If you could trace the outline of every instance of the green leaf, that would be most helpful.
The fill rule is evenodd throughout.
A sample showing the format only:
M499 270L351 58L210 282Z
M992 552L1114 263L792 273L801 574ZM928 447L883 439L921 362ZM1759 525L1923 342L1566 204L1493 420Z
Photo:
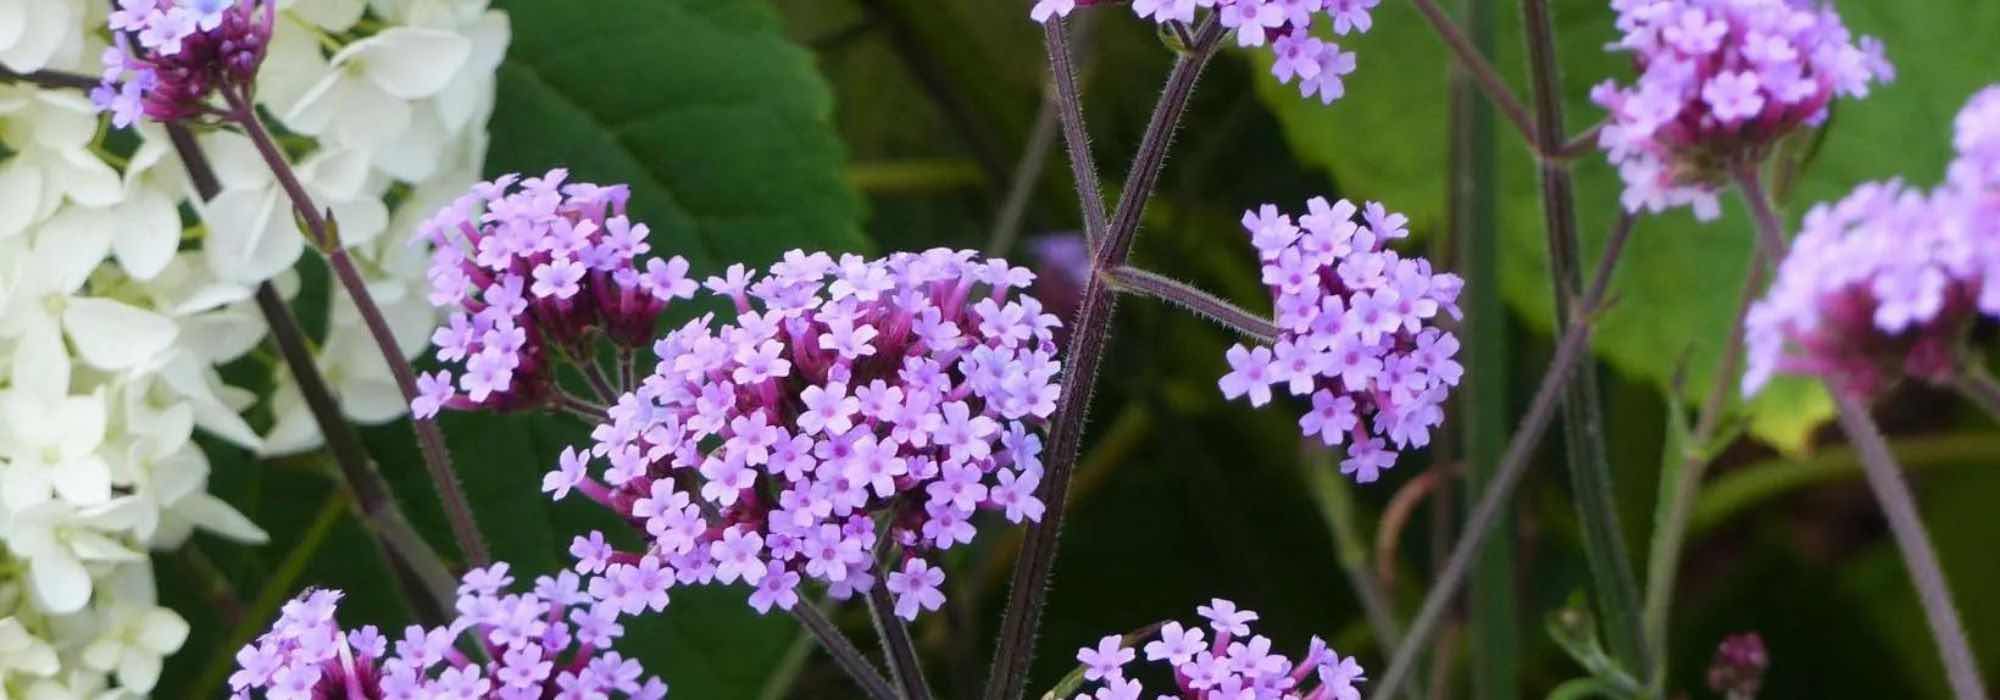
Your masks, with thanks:
M1412 216L1412 228L1422 233L1443 230L1448 55L1431 29L1408 3L1383 3L1369 35L1340 37L1343 48L1357 52L1359 64L1345 99L1326 108L1269 79L1258 83L1259 95L1278 120L1301 160L1329 171L1343 197L1380 200ZM1973 91L1994 76L1988 68L1999 53L1985 38L2000 32L2000 5L1974 0L1943 0L1919 5L1845 2L1839 5L1854 32L1879 36L1901 71L1899 80L1865 99L1840 103L1823 148L1786 205L1793 221L1812 203L1834 199L1866 180L1903 176L1924 185L1940 180L1950 151L1950 119ZM1666 388L1683 353L1688 359L1687 391L1692 399L1707 390L1740 294L1750 252L1751 226L1739 202L1730 198L1722 220L1701 225L1684 211L1644 219L1614 277L1615 305L1605 316L1594 347L1613 368ZM1501 283L1508 302L1532 324L1547 331L1552 325L1546 254L1534 165L1518 132L1499 121ZM1631 80L1630 58L1601 49L1615 35L1610 10L1604 3L1567 3L1556 13L1568 127L1576 133L1604 116L1587 98L1590 86L1609 78ZM1805 450L1811 431L1832 415L1831 401L1814 382L1782 380L1747 405L1750 432L1776 447L1794 453ZM1600 155L1577 160L1577 210L1588 256L1594 259L1617 213L1620 183ZM1524 60L1518 13L1509 13L1500 26L1499 54L1491 58L1525 100L1529 95L1521 78Z

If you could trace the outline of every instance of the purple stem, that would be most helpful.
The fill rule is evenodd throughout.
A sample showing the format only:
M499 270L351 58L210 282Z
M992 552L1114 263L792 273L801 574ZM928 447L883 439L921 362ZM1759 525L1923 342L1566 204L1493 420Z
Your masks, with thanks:
M1101 186L1089 144L1089 138L1082 111L1082 102L1077 83L1064 21L1057 19L1044 24L1049 66L1054 92L1050 98L1057 107L1065 144L1081 202L1086 241L1093 247L1104 238L1106 218Z
M1539 154L1548 154L1560 144L1545 144L1537 137L1527 109L1494 67L1482 54L1471 40L1433 0L1411 0L1414 4L1481 89L1509 122L1513 124L1534 151Z
M1883 510L1926 615L1946 669L1949 684L1958 700L1984 700L1987 696L1978 667L1954 605L1947 581L1902 471L1863 400L1828 384L1838 404L1840 421L1863 466L1869 484Z
M1046 507L1044 520L1030 527L1012 577L1008 602L985 695L988 700L1023 697L1035 633L1046 597L1071 480L1090 398L1115 309L1116 297L1105 272L1125 264L1145 205L1160 174L1169 145L1204 67L1217 51L1224 30L1211 15L1197 32L1193 47L1176 62L1143 137L1111 224L1094 252L1093 273L1086 283L1083 300L1074 323L1056 417L1050 433L1048 471L1040 496ZM1079 189L1079 196L1087 208L1092 193Z
M1104 273L1110 276L1113 286L1121 290L1155 298L1181 307L1197 315L1216 322L1251 339L1264 343L1274 343L1281 329L1271 320L1245 310L1200 289L1165 276L1127 265L1108 270Z
M418 397L415 374L366 285L328 221L313 202L254 109L246 92L225 87L222 91L229 105L232 119L242 127L293 204L316 248L323 252L338 281L346 291L368 329L407 402ZM490 563L490 553L478 528L464 491L454 471L442 433L434 421L413 419L411 423L427 468L439 494L452 529L464 554L475 567Z

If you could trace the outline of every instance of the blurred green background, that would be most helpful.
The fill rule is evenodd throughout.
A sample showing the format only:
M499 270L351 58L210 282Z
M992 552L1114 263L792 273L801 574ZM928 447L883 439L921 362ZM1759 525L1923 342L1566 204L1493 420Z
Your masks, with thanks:
M655 250L686 255L704 275L738 260L759 267L792 247L877 251L943 246L985 249L1013 237L1003 254L1031 264L1039 240L1075 231L1080 220L1067 166L1044 126L1042 40L1022 0L595 0L501 0L516 29L493 125L490 173L569 165L581 179L634 184L634 212L653 226ZM1136 263L1268 311L1237 216L1264 201L1295 209L1316 194L1382 200L1413 218L1411 248L1473 278L1487 370L1467 377L1496 399L1480 410L1455 410L1436 449L1409 454L1379 483L1350 490L1370 576L1381 576L1399 615L1412 613L1469 497L1457 473L1467 428L1505 435L1549 359L1548 283L1533 165L1505 123L1489 124L1494 160L1470 209L1450 205L1452 89L1443 48L1406 2L1384 0L1372 34L1342 41L1361 61L1345 99L1327 108L1271 81L1259 55L1227 49L1206 74L1140 234ZM1317 633L1379 674L1387 653L1365 624L1300 447L1294 405L1224 404L1215 387L1229 333L1154 302L1123 302L1092 416L1030 687L1039 694L1070 668L1076 647L1163 619L1184 619L1213 595L1262 612L1262 630L1293 650ZM1703 699L1702 669L1723 634L1760 631L1774 658L1764 697L1943 697L1940 667L1899 559L1818 394L1795 383L1740 411L1748 430L1712 470L1685 556L1672 625L1672 692ZM346 620L400 625L407 617L377 553L315 456L260 462L211 440L216 490L273 533L272 545L249 549L206 538L158 562L167 599L195 623L194 636L169 664L159 697L212 697L238 643L265 625L274 606L307 584L347 588ZM1733 200L1724 219L1704 227L1682 213L1644 220L1618 271L1598 347L1612 460L1629 552L1645 554L1672 387L1693 398L1704 392L1747 265L1748 220ZM1792 216L1869 178L1936 183L1949 155L1950 117L1977 87L2000 80L2000 4L1982 0L1844 1L1838 5L1855 31L1882 37L1902 76L1867 100L1842 104L1783 201ZM1910 470L1986 674L2000 678L2000 573L2000 533L1990 505L2000 490L2000 429L1950 395L1908 386L1878 413ZM664 675L680 698L835 698L855 693L786 617L756 617L739 589L677 590L667 615L630 625L622 648ZM1505 649L1476 643L1455 618L1423 681L1436 697L1472 697L1471 662L1496 653L1518 661L1517 684L1478 688L1481 697L1538 697L1581 672L1542 631L1541 619L1590 586L1553 432L1522 489L1508 530L1517 624ZM585 431L561 416L453 416L445 421L458 464L497 554L530 576L560 567L572 533L615 526L582 501L552 505L536 492L540 474ZM1088 119L1107 189L1117 188L1173 56L1147 23L1114 6L1095 10L1079 41ZM987 668L1018 533L993 524L951 562L947 609L916 626L934 686L943 697L974 697ZM1607 2L1555 2L1572 132L1600 118L1584 97L1593 82L1631 77L1626 59L1600 50L1613 33ZM374 453L433 542L450 541L403 424L368 429ZM1617 180L1598 156L1578 160L1578 206L1591 258L1615 213ZM1516 2L1489 6L1495 60L1525 95ZM1386 503L1429 469L1434 489L1394 533L1377 532ZM1483 278L1450 233L1454 220L1468 236L1491 236L1498 254ZM836 619L873 648L865 614L846 608ZM325 286L317 258L300 264L309 290ZM1016 227L1001 223L1011 193L1022 199ZM1015 192L1017 173L1039 160L1040 173Z

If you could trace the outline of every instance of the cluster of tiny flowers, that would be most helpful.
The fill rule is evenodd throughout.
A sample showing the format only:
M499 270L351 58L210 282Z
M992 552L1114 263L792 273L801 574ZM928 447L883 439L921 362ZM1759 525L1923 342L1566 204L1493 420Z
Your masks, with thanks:
M1315 635L1303 657L1296 660L1271 650L1273 640L1253 633L1250 624L1260 618L1256 612L1238 609L1231 601L1218 598L1196 609L1208 622L1207 629L1170 622L1160 627L1157 637L1137 650L1125 646L1127 640L1117 635L1106 636L1094 647L1081 648L1077 654L1086 682L1096 684L1096 690L1075 696L1076 700L1139 700L1146 691L1140 681L1127 677L1124 670L1142 650L1148 663L1164 662L1173 670L1174 692L1153 694L1158 699L1217 700L1358 700L1361 696L1356 684L1365 681L1364 670L1353 657L1343 658Z
M271 0L118 0L107 21L117 41L102 53L102 84L89 95L98 110L111 113L114 126L126 128L143 116L162 122L202 115L206 100L218 89L247 86L255 77L274 29L277 9ZM141 50L131 48L135 39Z
M1138 16L1164 24L1171 22L1193 23L1198 8L1214 13L1220 25L1233 31L1240 47L1270 47L1274 60L1271 73L1284 85L1297 80L1302 97L1316 97L1328 105L1345 95L1344 77L1357 68L1354 53L1343 51L1337 43L1314 36L1312 30L1316 22L1325 22L1334 35L1345 36L1351 32L1366 33L1372 26L1371 11L1381 0L1132 0L1131 7ZM1066 16L1080 5L1099 4L1090 0L1039 0L1031 9L1031 19L1044 23L1056 17Z
M794 606L802 580L823 581L838 600L883 584L904 619L941 606L944 574L932 555L973 540L978 511L995 511L1014 523L1040 520L1044 507L1034 494L1043 476L1041 435L1060 392L1053 332L1061 323L1032 297L1015 292L1033 283L1031 271L964 251L938 249L873 259L791 251L762 277L738 264L704 286L735 305L736 323L712 327L713 314L700 317L660 339L653 348L662 361L640 386L619 398L593 433L594 445L565 452L542 486L559 499L576 489L618 513L651 540L645 554L614 552L598 532L575 540L578 572L597 576L590 590L633 611L658 585L741 582L755 589L748 602L760 612ZM900 549L901 557L877 571L873 556L885 540ZM591 464L600 458L609 465L600 473Z
M1931 193L1914 190L1897 181L1864 184L1840 202L1813 207L1767 295L1753 305L1745 319L1746 368L1742 383L1744 394L1755 394L1777 373L1817 375L1836 381L1839 389L1863 396L1874 394L1905 375L1933 381L1948 381L1961 363L1959 347L1969 324L1980 315L2000 319L2000 314L2000 242L2000 190L1977 175L1988 167L1979 161L2000 152L2000 88L1988 88L1962 112L1957 123L1959 155L1951 181Z
M1822 124L1834 97L1866 97L1873 82L1894 79L1879 42L1866 36L1856 40L1832 9L1803 0L1613 0L1623 38L1611 48L1631 52L1641 75L1629 88L1608 80L1594 88L1591 98L1610 113L1598 141L1625 181L1624 206L1633 212L1691 205L1699 219L1713 219L1719 212L1716 190L1732 170L1762 161L1772 145L1801 126Z
M1254 407L1271 401L1274 385L1282 385L1294 395L1309 396L1313 407L1298 422L1306 436L1319 436L1329 447L1349 443L1341 471L1366 484L1394 465L1400 449L1428 445L1431 430L1443 421L1443 404L1464 371L1455 358L1460 346L1456 336L1433 325L1440 311L1459 316L1456 302L1464 281L1451 273L1436 273L1424 258L1404 258L1384 245L1407 235L1407 218L1371 201L1363 212L1346 199L1332 204L1315 197L1297 222L1270 203L1245 214L1242 221L1262 262L1262 279L1272 290L1279 334L1273 347L1232 346L1225 355L1231 371L1218 381L1223 394L1230 399L1246 396ZM1359 210L1364 223L1352 220Z
M601 334L623 348L644 348L651 343L656 319L672 299L692 299L699 285L686 277L688 262L681 258L638 260L650 250L648 227L625 217L630 188L565 182L568 172L559 169L515 184L518 176L510 175L479 185L423 225L418 233L433 246L428 276L431 304L451 309L447 323L432 336L438 361L462 364L455 387L449 369L423 376L413 409L418 418L428 418L441 408L511 410L540 406L553 397L552 353L568 357L590 357L592 334Z
M624 631L617 612L581 590L579 577L570 571L538 578L531 592L511 593L507 563L467 572L457 592L456 617L446 628L407 627L395 641L372 625L346 631L334 620L341 592L311 589L285 604L273 628L236 653L237 670L227 679L233 698L280 700L401 700L582 698L656 700L667 697L668 686L656 677L647 677L641 664L610 649ZM478 654L467 654L461 638L476 646Z

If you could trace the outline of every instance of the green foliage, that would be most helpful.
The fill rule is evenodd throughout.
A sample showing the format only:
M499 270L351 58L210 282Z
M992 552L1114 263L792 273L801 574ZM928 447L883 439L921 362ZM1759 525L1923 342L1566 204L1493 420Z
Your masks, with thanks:
M1289 88L1267 81L1258 83L1258 93L1276 115L1300 158L1329 172L1349 197L1378 199L1411 213L1414 231L1439 231L1443 225L1447 51L1409 3L1383 3L1373 31L1362 37L1342 37L1342 47L1360 54L1347 99L1329 108L1298 99ZM1823 147L1786 204L1794 216L1814 202L1836 198L1861 181L1903 175L1925 184L1940 179L1949 153L1950 117L1978 86L1992 79L1990 60L1967 60L1966 51L1996 52L1975 28L2000 23L2000 6L1976 0L1951 0L1911 6L1855 2L1840 3L1851 28L1881 37L1904 74L1869 98L1840 104ZM1723 339L1735 312L1751 246L1750 223L1739 202L1731 198L1721 221L1701 225L1684 211L1644 220L1615 276L1615 305L1605 316L1594 347L1613 367L1664 388L1685 362L1687 395L1696 402L1709 388ZM1532 324L1546 330L1552 323L1546 255L1533 162L1517 130L1498 120L1502 285L1508 302ZM1629 60L1601 49L1615 34L1606 3L1562 3L1556 7L1568 126L1576 134L1603 116L1587 99L1590 86L1607 78L1631 79ZM1746 411L1752 433L1782 450L1807 449L1811 432L1833 414L1824 392L1809 382L1784 380L1767 389ZM1592 258L1616 217L1620 183L1601 157L1593 153L1577 161L1578 216ZM1518 12L1505 14L1495 63L1523 98L1528 98Z

